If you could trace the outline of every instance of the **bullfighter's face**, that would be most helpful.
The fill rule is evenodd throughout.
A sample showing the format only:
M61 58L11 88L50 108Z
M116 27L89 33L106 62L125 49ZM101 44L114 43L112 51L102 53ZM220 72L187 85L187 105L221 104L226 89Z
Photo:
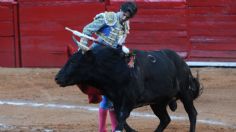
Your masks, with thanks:
M127 12L120 11L120 17L119 15L120 19L121 24L122 23L130 19L131 14L129 14L131 13L127 11Z

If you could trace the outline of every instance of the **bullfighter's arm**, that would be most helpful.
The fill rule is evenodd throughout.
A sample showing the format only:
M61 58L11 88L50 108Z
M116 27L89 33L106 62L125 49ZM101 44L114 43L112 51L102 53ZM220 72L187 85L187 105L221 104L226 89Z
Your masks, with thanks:
M106 24L104 18L104 13L99 13L101 14L96 15L93 21L93 22L90 23L84 27L83 32L85 34L89 36L93 36L91 35L96 32L100 29ZM80 42L84 44L84 45L88 45L88 40L85 38L81 38Z

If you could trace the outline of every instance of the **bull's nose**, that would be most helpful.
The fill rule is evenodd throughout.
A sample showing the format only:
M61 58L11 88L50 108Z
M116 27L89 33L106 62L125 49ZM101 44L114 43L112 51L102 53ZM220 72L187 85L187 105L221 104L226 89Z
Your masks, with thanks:
M59 77L55 77L55 82L61 87L65 87L65 82L62 81Z
M54 78L56 83L59 84L60 84L59 78L57 76Z

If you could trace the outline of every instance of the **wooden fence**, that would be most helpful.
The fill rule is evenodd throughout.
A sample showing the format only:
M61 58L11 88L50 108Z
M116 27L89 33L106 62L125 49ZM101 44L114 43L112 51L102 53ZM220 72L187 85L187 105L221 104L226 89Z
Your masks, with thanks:
M171 0L158 0L150 2L146 2L139 0L137 3L139 9L137 15L131 21L131 32L127 39L127 47L145 50L158 50L163 48L167 48L175 50L188 61L225 62L236 62L236 0L179 0L175 1ZM65 26L81 31L85 25L93 20L93 18L97 13L107 11L118 11L121 2L116 0L102 2L95 0L16 0L5 0L0 2L0 66L11 67L59 67L63 65L67 58L68 49L66 45L73 44L70 33L64 30Z

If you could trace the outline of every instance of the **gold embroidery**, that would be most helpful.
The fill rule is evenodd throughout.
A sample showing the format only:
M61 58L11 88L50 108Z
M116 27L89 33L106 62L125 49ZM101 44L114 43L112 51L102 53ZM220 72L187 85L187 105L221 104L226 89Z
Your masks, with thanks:
M114 26L117 22L117 18L116 13L112 12L105 12L105 16L104 14L105 18L105 23L109 26Z

